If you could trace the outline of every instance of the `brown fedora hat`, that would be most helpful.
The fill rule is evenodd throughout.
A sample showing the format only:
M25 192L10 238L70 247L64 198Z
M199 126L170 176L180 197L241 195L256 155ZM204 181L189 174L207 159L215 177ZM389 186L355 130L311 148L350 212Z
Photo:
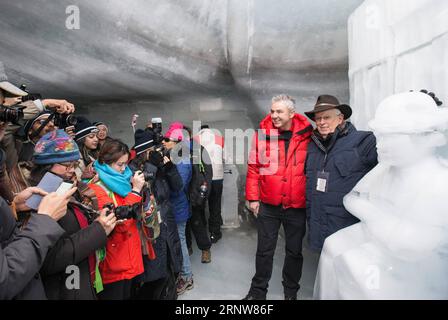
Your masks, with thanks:
M313 122L314 120L316 112L317 113L333 109L339 109L344 116L345 121L346 120L350 118L352 114L352 110L350 106L345 104L340 104L337 98L333 96L329 95L323 95L319 96L313 110L305 113Z

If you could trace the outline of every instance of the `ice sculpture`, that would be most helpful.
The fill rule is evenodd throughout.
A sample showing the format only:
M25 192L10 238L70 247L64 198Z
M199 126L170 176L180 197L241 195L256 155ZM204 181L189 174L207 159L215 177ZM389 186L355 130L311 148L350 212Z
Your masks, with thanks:
M436 149L447 144L445 133L448 126L448 110L438 107L430 97L422 93L411 92L394 95L384 100L378 107L375 118L369 123L377 138L379 164L370 173L366 175L344 199L344 206L362 222L341 230L328 238L321 253L314 291L314 299L448 299L448 167L436 155Z

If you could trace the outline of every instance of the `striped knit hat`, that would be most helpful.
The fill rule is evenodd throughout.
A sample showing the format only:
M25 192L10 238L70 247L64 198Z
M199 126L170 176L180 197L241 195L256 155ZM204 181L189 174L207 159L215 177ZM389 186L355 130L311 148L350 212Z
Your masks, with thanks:
M98 132L98 128L91 123L87 118L80 116L78 117L77 118L77 122L75 126L75 133L76 131L75 141L79 141L83 138L89 135L90 133L94 132Z
M144 152L155 145L154 138L154 134L151 130L147 130L137 129L134 136L135 140L135 144L133 148L136 152L136 156Z

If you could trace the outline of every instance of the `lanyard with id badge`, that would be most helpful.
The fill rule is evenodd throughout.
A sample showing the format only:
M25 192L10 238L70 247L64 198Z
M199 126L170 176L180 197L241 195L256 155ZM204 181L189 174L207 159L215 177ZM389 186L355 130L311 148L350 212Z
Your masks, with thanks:
M328 185L330 173L328 172L322 171L317 173L317 180L316 189L317 191L325 193L328 192Z

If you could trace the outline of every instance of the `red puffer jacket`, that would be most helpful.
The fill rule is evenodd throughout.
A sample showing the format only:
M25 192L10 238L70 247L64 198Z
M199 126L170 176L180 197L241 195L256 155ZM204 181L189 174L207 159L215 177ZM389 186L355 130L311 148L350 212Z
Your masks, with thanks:
M277 206L282 205L284 209L291 208L306 208L305 191L306 179L304 170L307 148L313 128L304 116L297 114L293 117L292 135L290 141L287 155L285 155L285 141L279 138L279 132L273 125L270 114L260 124L260 128L264 131L257 131L253 139L248 165L248 171L246 181L246 199L250 201L260 201L264 203Z
M108 238L106 246L106 258L99 266L103 283L107 284L127 279L131 279L144 272L141 244L137 223L135 219L130 219L121 224L116 226ZM108 195L103 187L95 184L89 184L89 187L94 191L98 201L98 207L102 209L105 204L114 202ZM114 193L116 202L115 203L116 206L130 205L141 202L142 198L131 192L124 198Z

